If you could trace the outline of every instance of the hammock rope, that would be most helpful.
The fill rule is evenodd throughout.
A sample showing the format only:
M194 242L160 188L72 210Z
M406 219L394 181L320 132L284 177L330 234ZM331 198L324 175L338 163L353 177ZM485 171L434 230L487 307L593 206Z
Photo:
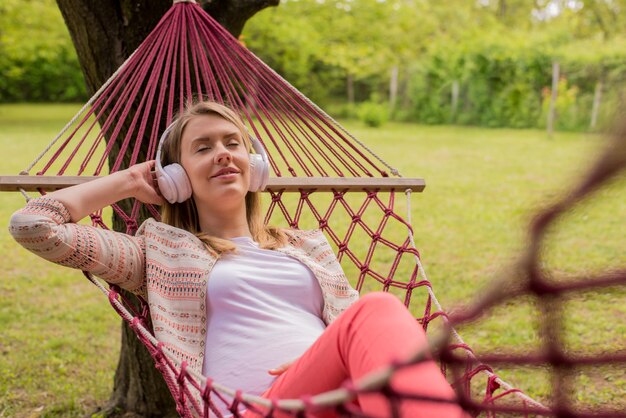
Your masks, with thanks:
M73 167L73 160L80 161L76 175L83 175L93 169L93 175L100 175L111 152L116 147L118 154L110 169L111 173L139 161L140 157L150 159L154 157L158 133L171 121L175 108L181 110L186 98L195 97L225 102L240 111L251 130L267 147L273 173L279 177L286 173L295 177L324 176L355 177L388 176L387 170L398 177L400 173L357 139L270 68L244 48L196 4L191 2L176 2L157 25L151 34L72 119L24 172L28 173L41 162L37 175L45 175L55 169L57 175L67 175ZM305 224L322 229L336 246L338 259L347 258L358 270L356 288L361 291L367 278L382 284L382 290L399 289L405 291L404 302L409 307L415 289L427 289L424 314L419 320L426 330L431 321L445 316L419 261L411 226L396 214L394 207L395 194L391 191L388 202L383 202L375 190L366 191L364 200L354 208L344 191L334 191L326 211L321 209L314 190L301 190L295 211L290 210L282 191L270 192L271 199L265 222L273 221L274 212L278 212L290 227L298 228ZM141 326L148 318L122 310L113 287L108 296L115 310L128 322L151 352L181 409L192 407L198 414L204 410L181 384L187 380L198 391L225 401L217 395L227 394L249 407L251 401L270 407L257 397L237 396L237 390L212 382L210 391L202 390L207 381L189 369L177 371L182 365ZM115 203L112 210L126 223L126 232L132 234L137 230L141 204L135 201L129 214ZM374 256L382 247L394 255L388 270L380 271L371 267ZM386 235L390 221L399 222L407 228L410 236L397 242ZM332 405L341 405L362 389L357 385L334 396ZM92 224L106 228L101 210L91 215ZM353 249L351 243L359 240L364 236L369 243L365 249ZM380 387L389 397L397 396L385 381ZM403 265L408 255L418 262L412 269ZM158 210L147 204L147 210L158 219ZM343 233L338 225L343 222L349 225ZM397 280L395 276L408 276L409 280ZM467 347L461 339L457 347ZM436 307L436 313L431 310L432 302Z
M154 156L159 134L190 98L209 99L227 104L239 112L250 129L266 147L275 177L387 177L391 174L400 177L400 173L245 48L193 1L177 0L148 37L27 168L24 173L37 169L37 174L78 175L101 175L113 151L118 155L110 164L111 173ZM499 364L522 364L530 358L477 357L452 326L476 316L474 310L463 316L447 316L435 295L415 245L415 233L411 225L411 188L405 191L408 222L396 213L395 190L390 191L386 202L377 189L365 189L362 193L349 195L342 188L324 194L304 185L297 193L285 194L285 190L270 190L266 222L303 229L320 228L336 248L337 256L349 277L354 277L357 291L368 291L376 287L399 294L408 308L420 308L422 313L416 318L426 331L433 322L441 325L441 336L431 340L431 348L458 389L458 403L466 410L493 416L498 412L563 416L564 407L550 410L498 377L484 359L490 359ZM359 393L378 391L389 399L390 410L397 416L398 402L403 399L420 399L436 402L442 401L394 391L388 383L395 370L417 363L424 358L424 350L403 362L392 364L389 369L356 382L347 382L342 388L312 397L293 400L268 400L226 387L202 376L178 361L169 347L157 341L146 326L150 321L146 307L139 311L129 310L115 285L108 288L86 272L87 277L107 296L113 308L135 331L162 373L182 416L220 414L215 402L227 405L235 416L241 416L240 406L270 417L273 410L288 411L294 416L302 416L316 408L328 408L353 416L365 416L347 402ZM142 207L158 219L157 208L134 201L128 213L118 204L112 205L113 211L125 222L127 234L136 232ZM485 377L483 398L477 402L472 385L480 377ZM101 210L90 215L93 225L107 229ZM545 295L529 286L516 294ZM496 303L492 299L479 305L483 309ZM546 364L546 356L535 359L537 363Z

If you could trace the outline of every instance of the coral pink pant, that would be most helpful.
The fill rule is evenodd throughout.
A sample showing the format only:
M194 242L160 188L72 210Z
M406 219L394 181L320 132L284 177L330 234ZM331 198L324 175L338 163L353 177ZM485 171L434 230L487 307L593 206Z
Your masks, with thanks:
M312 395L338 388L348 379L357 380L372 371L388 365L391 361L405 358L427 343L423 330L401 302L395 297L386 293L379 292L366 295L339 316L307 351L282 374L262 396L277 399L298 398L304 395ZM421 395L450 399L454 399L454 393L434 361L428 361L397 371L391 382L393 389ZM428 417L464 417L464 412L455 404L451 404L404 400L401 404L401 416L409 418ZM389 402L380 394L358 395L358 404L365 414L377 417L390 417ZM318 412L315 417L333 417L337 415L332 412ZM249 412L246 417L256 416Z

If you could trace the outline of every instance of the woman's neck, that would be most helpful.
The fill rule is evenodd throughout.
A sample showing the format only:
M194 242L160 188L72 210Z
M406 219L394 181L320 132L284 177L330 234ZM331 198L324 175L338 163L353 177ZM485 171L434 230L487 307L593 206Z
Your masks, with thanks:
M198 211L200 227L202 232L218 238L227 239L245 236L252 237L247 221L245 205L235 210L226 210L220 211L212 210Z

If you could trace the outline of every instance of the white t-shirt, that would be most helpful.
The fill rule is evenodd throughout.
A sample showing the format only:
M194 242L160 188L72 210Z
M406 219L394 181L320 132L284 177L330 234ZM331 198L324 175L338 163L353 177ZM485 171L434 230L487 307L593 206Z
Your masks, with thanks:
M260 395L269 387L276 377L268 374L268 370L275 368L302 355L324 331L325 325L322 320L323 296L318 281L307 267L297 260L279 252L260 248L250 237L232 238L238 249L237 253L223 255L214 266L208 281L206 350L203 368L203 374L224 385L247 393ZM217 401L215 405L222 406L222 402Z

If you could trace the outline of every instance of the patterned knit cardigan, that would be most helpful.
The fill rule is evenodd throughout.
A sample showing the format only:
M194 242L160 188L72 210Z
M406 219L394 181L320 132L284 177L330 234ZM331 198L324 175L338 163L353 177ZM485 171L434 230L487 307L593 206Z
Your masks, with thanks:
M180 361L186 361L198 374L202 372L207 324L206 305L207 280L216 261L199 239L189 232L149 219L144 222L134 236L70 222L69 212L62 203L50 197L40 197L31 201L12 216L9 229L16 241L30 251L50 261L66 266L91 272L107 281L142 296L148 301L155 337L174 352ZM358 299L358 293L349 284L331 247L321 231L287 230L289 244L277 250L300 261L310 269L319 282L323 294L324 304L322 318L327 325L349 306Z

